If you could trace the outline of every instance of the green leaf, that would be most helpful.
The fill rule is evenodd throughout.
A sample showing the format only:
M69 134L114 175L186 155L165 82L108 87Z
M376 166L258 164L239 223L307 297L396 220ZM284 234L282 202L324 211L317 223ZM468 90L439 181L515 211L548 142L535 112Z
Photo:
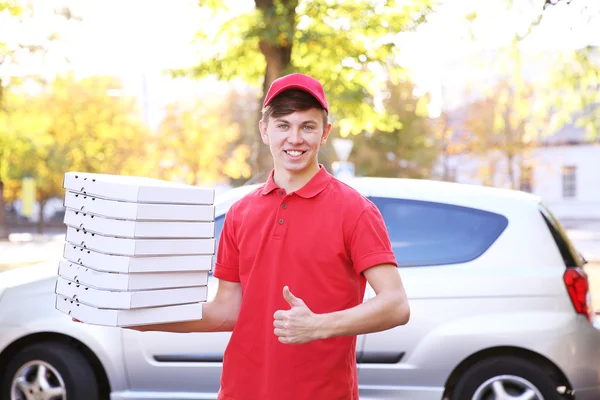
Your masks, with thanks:
M0 2L0 13L4 12L8 12L10 15L15 17L21 15L23 11L22 7L17 0L3 0L1 1Z
M272 8L258 9L238 16L222 24L216 34L201 33L195 38L202 54L193 68L172 71L174 76L189 76L200 78L211 75L225 81L240 79L257 88L264 82L266 59L260 48L261 42L292 49L289 65L284 63L281 73L300 72L313 76L322 82L326 90L336 131L340 135L353 135L375 130L392 131L401 125L396 117L375 109L373 98L384 89L387 76L381 77L380 72L383 67L389 75L399 79L403 74L403 68L392 63L399 50L394 41L399 33L412 30L422 22L431 10L432 4L429 0L405 2L388 1L374 2L370 0L339 0L333 8L328 0L288 2L277 0Z

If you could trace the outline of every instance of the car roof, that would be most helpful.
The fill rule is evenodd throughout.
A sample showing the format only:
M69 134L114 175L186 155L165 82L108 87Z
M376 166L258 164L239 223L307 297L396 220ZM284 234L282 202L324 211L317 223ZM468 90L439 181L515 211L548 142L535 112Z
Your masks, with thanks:
M508 189L471 184L422 179L367 177L358 177L345 180L344 182L353 187L366 197L383 197L447 203L452 204L485 209L492 211L502 212L510 207L538 207L541 199L537 196L517 190Z
M356 177L341 180L345 183L367 197L380 197L435 202L439 202L467 207L471 207L504 214L511 209L523 207L527 208L538 207L541 201L539 197L522 191L471 184L450 182L426 179L395 178L379 177ZM217 214L224 213L236 201L263 184L259 183L237 187L229 190L216 198Z
M232 188L226 191L215 196L215 215L218 216L226 213L229 208L235 202L254 190L261 186L263 184L251 184Z

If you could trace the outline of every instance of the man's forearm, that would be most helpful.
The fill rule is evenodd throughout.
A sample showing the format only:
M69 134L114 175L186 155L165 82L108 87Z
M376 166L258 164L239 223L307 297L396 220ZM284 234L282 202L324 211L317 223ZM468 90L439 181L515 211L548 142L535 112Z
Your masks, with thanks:
M343 336L351 336L364 334L386 330L397 326L406 324L409 320L410 312L406 298L391 292L379 294L373 298L352 308L336 312L319 315L321 322L318 330L320 338L327 338Z
M179 322L161 324L127 327L129 329L145 332L154 331L177 333L212 332L229 332L233 330L237 316L237 312L233 312L229 309L225 305L213 302L207 302L203 304L202 319L198 320Z

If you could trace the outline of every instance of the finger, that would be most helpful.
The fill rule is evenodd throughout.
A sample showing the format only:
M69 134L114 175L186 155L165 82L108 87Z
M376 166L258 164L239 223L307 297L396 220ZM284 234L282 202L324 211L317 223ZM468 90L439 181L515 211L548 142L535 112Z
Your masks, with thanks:
M293 295L290 290L288 286L283 287L283 294L284 298L292 307L296 306L300 306L303 304L302 300Z
M293 344L293 339L286 337L278 337L279 342L283 343L284 344Z
M274 313L273 318L277 320L282 320L287 318L288 311L283 310L279 310Z
M286 337L287 335L287 331L284 329L279 328L275 328L274 330L274 334L278 337Z
M287 322L280 320L274 320L273 324L275 328L280 328L284 329L287 328Z

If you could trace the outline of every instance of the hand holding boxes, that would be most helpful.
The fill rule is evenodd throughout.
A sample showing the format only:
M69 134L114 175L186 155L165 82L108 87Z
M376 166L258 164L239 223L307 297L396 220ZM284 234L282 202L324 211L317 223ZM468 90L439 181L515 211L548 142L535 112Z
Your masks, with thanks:
M178 184L149 178L69 172L64 176L66 241L55 288L57 309L85 323L112 326L131 326L202 319L202 304L208 297L208 279L216 249L214 193L214 189Z

